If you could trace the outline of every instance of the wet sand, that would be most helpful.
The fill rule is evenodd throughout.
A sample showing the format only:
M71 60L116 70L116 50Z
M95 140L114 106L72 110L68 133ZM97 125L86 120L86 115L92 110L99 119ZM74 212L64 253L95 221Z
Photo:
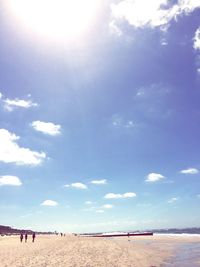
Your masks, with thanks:
M34 244L29 236L27 243L20 243L19 236L0 237L0 259L1 267L48 267L73 267L102 267L148 267L169 266L170 260L174 256L177 249L181 244L194 243L200 242L200 238L185 237L150 236L152 237L132 237L129 242L127 238L113 238L109 239L103 238L81 237L75 237L70 235L65 237L55 236L37 236ZM196 260L200 262L200 258Z

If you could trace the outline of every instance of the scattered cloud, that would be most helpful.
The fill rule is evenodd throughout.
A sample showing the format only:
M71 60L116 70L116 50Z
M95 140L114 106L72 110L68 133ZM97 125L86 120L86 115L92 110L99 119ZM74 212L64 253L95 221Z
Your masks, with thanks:
M12 133L5 129L0 129L0 161L4 162L5 163L14 163L18 165L37 165L41 164L44 159L46 158L46 154L43 152L39 152L33 151L28 148L24 148L19 146L16 142L16 141L20 139L20 137L15 135L16 134Z
M0 100L3 96L3 95L0 91Z
M193 48L196 50L200 50L200 26L196 31L195 33L194 40Z
M147 27L152 28L159 27L161 28L168 25L170 22L172 20L183 14L187 15L193 12L195 9L200 7L200 0L178 0L178 4L169 4L169 1L165 0L154 0L150 1L142 0L122 0L115 4L111 4L111 9L112 17L111 21L113 25L117 25L121 22L126 21L132 26L136 28L143 28Z
M137 206L142 207L149 207L153 205L150 203L138 203Z
M91 206L87 208L82 209L84 210L82 211L90 212L91 211L95 211L96 209L96 207L92 206Z
M110 31L114 34L118 36L121 36L122 34L122 32L118 26L117 27L116 20L115 22L114 20L110 22L109 25Z
M130 192L126 192L128 193L121 194L109 193L104 196L105 199L116 199L131 198L136 197L136 193Z
M116 114L112 116L111 122L113 127L117 128L121 128L128 129L133 128L138 126L133 120L129 120L122 118L123 117L117 114Z
M72 182L71 187L79 189L87 189L87 185L83 184L84 183L76 182L78 183L73 183Z
M164 39L161 40L161 45L163 46L167 46L168 44L168 42Z
M167 184L173 184L175 182L172 180L166 179L162 181L164 182L162 183Z
M21 215L20 218L26 218L30 217L34 215L33 213L26 213L28 214Z
M92 205L94 203L91 201L86 201L85 204L88 205Z
M103 210L110 209L111 209L115 206L111 204L105 204L100 207L91 206L87 208L83 209L83 211L89 211L98 212L100 213L105 211ZM84 203L88 205L94 204L92 202L88 201Z
M112 209L114 206L111 204L104 204L102 207L102 208L107 209Z
M77 183L73 183L64 185L64 187L69 187L79 189L87 189L87 185L84 184L79 182L75 182Z
M174 202L178 201L178 199L180 198L174 197L170 199L169 198L168 203L174 203Z
M180 173L185 174L198 174L199 172L199 170L195 168L190 168L182 170L181 169Z
M14 110L16 108L23 108L27 109L29 108L38 106L38 104L37 103L33 103L31 100L17 99L19 98L11 99L8 98L3 100L5 110L10 111L10 112Z
M126 122L124 126L126 128L132 128L136 126L133 121L130 120Z
M143 100L154 101L154 103L156 99L159 98L157 101L159 102L161 98L162 99L165 99L167 95L168 95L171 93L171 89L165 84L161 83L152 83L147 86L141 87L137 89L136 94L136 100L139 101L145 101Z
M104 210L96 210L96 213L104 213Z
M102 185L107 184L107 180L106 179L102 179L100 180L93 180L89 183L97 185Z
M21 180L16 176L12 176L7 175L3 176L0 176L0 186L21 186L22 184Z
M165 178L162 174L156 173L149 173L147 176L145 181L148 182L156 182L161 180Z
M59 204L55 201L51 200L46 200L42 202L41 205L44 206L56 206Z
M61 126L50 122L34 121L31 124L31 126L37 131L39 131L45 134L51 135L53 136L57 135L61 133L60 130L61 132Z
M159 120L168 119L172 114L173 110L169 102L170 97L172 93L172 88L168 85L164 83L150 83L150 84L138 88L135 94L134 101L134 108L135 112L142 114L147 120L156 120L154 119Z

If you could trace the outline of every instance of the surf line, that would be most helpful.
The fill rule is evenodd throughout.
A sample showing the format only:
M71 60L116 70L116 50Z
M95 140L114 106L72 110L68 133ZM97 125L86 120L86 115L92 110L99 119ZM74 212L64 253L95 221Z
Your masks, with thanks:
M89 235L85 235L83 236L96 237L123 237L127 236L125 237L136 236L153 236L153 233L151 232L147 232L145 233L131 233L115 234L105 234Z

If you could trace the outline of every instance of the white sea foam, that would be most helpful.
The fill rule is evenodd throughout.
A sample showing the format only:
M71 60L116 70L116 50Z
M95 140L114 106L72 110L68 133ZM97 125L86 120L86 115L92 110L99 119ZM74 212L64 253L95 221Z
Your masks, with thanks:
M102 233L102 235L115 235L126 234L129 232L105 232L107 233Z
M200 238L200 234L194 234L182 233L178 234L174 233L154 233L155 236L159 236L174 237L196 237Z

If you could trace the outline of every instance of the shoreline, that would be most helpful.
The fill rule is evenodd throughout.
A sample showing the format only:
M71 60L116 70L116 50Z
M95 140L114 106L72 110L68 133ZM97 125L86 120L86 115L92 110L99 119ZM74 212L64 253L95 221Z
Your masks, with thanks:
M64 267L68 266L87 267L102 267L106 266L111 267L150 267L154 266L159 267L168 265L176 254L178 248L183 245L191 244L197 244L200 242L200 238L194 237L173 237L162 236L130 237L130 243L126 237L102 238L82 237L78 236L66 235L65 237L55 236L37 235L34 243L31 242L30 236L27 243L20 243L19 236L14 236L0 237L0 256L1 266L4 267L8 266L11 267L41 267L45 266L52 267ZM200 262L199 258L195 259Z

